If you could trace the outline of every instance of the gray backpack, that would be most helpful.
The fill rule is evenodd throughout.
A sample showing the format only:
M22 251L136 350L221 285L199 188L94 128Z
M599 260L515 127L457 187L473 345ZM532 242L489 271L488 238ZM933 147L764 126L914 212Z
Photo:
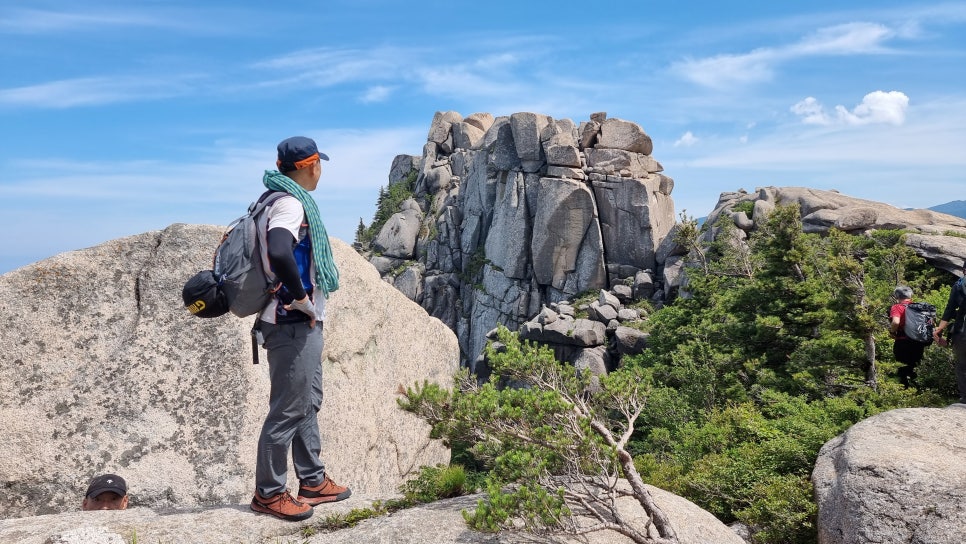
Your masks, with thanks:
M288 193L268 191L249 206L248 212L231 223L215 251L213 269L201 271L188 280L183 288L182 295L186 307L193 315L205 318L218 317L230 312L239 317L249 316L261 311L269 302L280 285L269 266L267 251L267 218L264 212L270 205Z
M933 333L936 315L936 309L933 305L926 303L911 303L906 306L904 317L904 327L903 332L906 337L911 340L923 344L928 345L933 342Z
M274 202L288 193L282 192L268 192L249 206L248 212L231 223L228 227L222 241L216 250L212 272L224 295L230 312L239 317L250 316L260 311L269 303L271 298L278 288L278 282L269 265L267 253L267 217L263 212Z

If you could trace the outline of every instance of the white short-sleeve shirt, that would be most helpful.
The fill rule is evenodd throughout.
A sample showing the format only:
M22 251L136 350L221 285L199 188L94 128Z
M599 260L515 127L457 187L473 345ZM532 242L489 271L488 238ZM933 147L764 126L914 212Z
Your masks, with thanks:
M273 202L266 213L268 220L267 227L269 231L275 228L283 228L289 231L295 240L298 240L300 227L305 221L305 213L302 205L294 196L286 195ZM278 301L277 297L272 300L261 313L260 319L274 324ZM325 314L325 296L312 296L315 307L318 320L324 320ZM313 259L309 276L315 288L315 264Z

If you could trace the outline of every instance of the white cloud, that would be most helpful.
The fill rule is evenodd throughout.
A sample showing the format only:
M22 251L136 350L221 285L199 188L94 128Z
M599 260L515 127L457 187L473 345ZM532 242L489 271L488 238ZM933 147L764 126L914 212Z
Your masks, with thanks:
M114 13L96 13L90 12L82 13L59 12L31 9L4 10L0 19L0 30L20 33L60 31L73 28L85 28L111 26L158 26L158 22L153 22L147 17L136 14Z
M700 59L687 59L672 66L672 71L697 84L711 88L724 88L770 80L773 76L774 72L772 67L774 54L771 50L760 50L744 55L721 55Z
M810 55L834 55L857 54L880 52L884 50L881 44L896 36L896 32L883 25L875 23L858 22L839 25L823 28L806 37L799 42L781 50L784 57L794 57Z
M393 90L391 87L377 85L368 88L360 98L360 102L365 103L369 103L382 102L388 99Z
M810 124L825 125L830 123L829 119L824 110L823 106L813 97L808 97L803 100L793 105L789 110L802 117L802 121L806 124Z
M401 66L405 66L413 62L413 52L395 48L380 48L371 50L355 49L318 48L298 51L253 64L254 68L276 70L285 74L282 78L270 82L265 85L288 86L295 82L311 84L317 87L330 87L348 82L396 79L402 76Z
M160 80L134 77L89 77L48 82L36 85L4 89L0 89L0 105L8 105L55 109L163 98L185 94L188 90L187 77Z
M772 80L778 66L782 63L801 58L816 56L867 54L887 52L884 43L897 36L897 32L881 24L862 22L857 22L822 28L794 43L782 46L758 48L743 54L725 54L695 59L686 59L673 64L670 70L685 79L709 88L720 89Z
M294 83L313 85L321 88L360 82L372 83L373 87L363 96L362 102L384 99L382 87L392 89L378 82L410 82L431 96L505 96L521 90L520 76L510 71L522 61L517 53L490 53L477 57L468 52L464 62L441 65L429 52L419 48L387 47L372 49L345 49L321 48L298 51L256 63L252 67L283 72L284 76L261 84L261 86L288 86Z
M676 147L683 146L688 147L692 146L697 143L699 139L693 135L691 131L688 131L672 144Z
M897 91L875 91L865 95L861 103L851 110L841 105L834 106L834 116L826 113L825 108L813 97L808 97L792 106L789 110L802 117L802 123L826 126L852 126L874 124L890 124L898 126L905 123L909 100L904 93Z
M90 33L127 28L185 31L194 33L215 34L222 32L222 27L208 23L212 17L218 16L221 23L230 15L223 9L214 12L194 10L190 13L178 12L164 8L145 8L139 5L137 9L120 9L116 6L106 9L85 5L75 11L61 10L25 9L0 7L0 34L38 35L53 34L60 36L65 32Z

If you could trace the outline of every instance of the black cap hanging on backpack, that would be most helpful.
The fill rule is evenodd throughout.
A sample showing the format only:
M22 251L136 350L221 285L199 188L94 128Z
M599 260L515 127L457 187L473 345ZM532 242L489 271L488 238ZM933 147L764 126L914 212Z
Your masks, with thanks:
M217 280L211 270L206 270L198 273L187 281L183 287L182 296L185 305L189 312L198 317L208 318L221 316L228 312L229 308L224 294L221 289Z

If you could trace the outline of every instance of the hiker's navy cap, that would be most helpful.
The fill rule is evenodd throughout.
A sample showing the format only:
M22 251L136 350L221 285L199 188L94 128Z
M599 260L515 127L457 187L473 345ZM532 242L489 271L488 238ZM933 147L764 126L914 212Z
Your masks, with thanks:
M319 159L328 161L329 159L326 154L319 152L315 141L310 138L300 136L296 136L284 140L278 144L277 148L278 152L277 165L280 171L285 172L304 168L309 166Z
M85 497L90 498L95 498L101 494L107 492L113 492L120 496L125 496L127 493L127 486L125 481L122 477L115 474L106 474L97 476L92 479L86 492Z

